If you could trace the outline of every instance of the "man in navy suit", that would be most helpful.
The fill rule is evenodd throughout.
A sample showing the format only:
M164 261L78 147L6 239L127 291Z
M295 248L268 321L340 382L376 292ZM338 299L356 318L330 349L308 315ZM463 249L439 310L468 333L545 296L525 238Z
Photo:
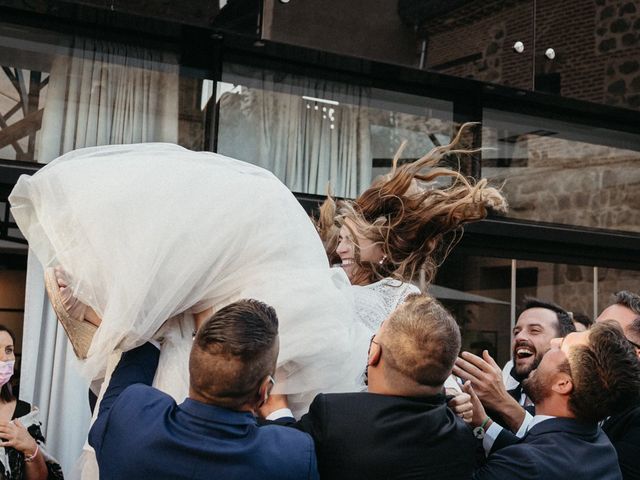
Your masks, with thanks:
M485 465L474 474L474 480L520 479L525 480L550 480L571 478L580 479L618 480L622 478L615 450L607 437L598 426L598 421L615 412L626 408L640 389L640 366L634 349L624 336L621 328L614 322L601 322L588 331L572 333L564 338L553 339L550 349L524 383L524 388L536 405L536 415L530 424L528 433L520 440L487 417L469 382L463 387L471 394L474 404L473 424L477 426L475 432L479 438L484 436L483 445L490 454Z
M200 327L194 340L189 362L190 386L188 398L178 406L170 396L150 386L158 364L159 350L149 343L124 354L113 374L101 404L98 417L89 434L89 442L96 452L101 479L258 479L318 479L317 464L312 440L308 434L276 425L258 427L254 414L267 398L271 388L279 349L277 317L273 308L254 300L240 300L220 310Z

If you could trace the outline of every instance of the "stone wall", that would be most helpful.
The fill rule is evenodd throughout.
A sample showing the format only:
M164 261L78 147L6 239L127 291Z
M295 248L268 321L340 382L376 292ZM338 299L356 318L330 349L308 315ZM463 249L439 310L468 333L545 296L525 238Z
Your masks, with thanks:
M472 2L442 18L431 19L424 27L429 34L427 65L443 73L482 80L525 89L541 88L545 76L559 78L559 85L551 89L562 96L640 110L640 4L633 0L538 0L534 1L506 2L485 1ZM522 41L526 50L520 54L514 52L513 46L516 41ZM543 53L549 48L553 48L556 55L554 59L548 59Z
M563 157L556 157L543 150L538 150L532 147L529 166L512 168L497 169L493 179L497 184L505 183L503 188L510 204L509 217L539 221L629 231L640 232L640 170L638 166L640 153L590 145L582 145L559 139L539 138L537 143L543 142L564 143L568 152L571 148L576 149L593 150L594 155L569 154Z

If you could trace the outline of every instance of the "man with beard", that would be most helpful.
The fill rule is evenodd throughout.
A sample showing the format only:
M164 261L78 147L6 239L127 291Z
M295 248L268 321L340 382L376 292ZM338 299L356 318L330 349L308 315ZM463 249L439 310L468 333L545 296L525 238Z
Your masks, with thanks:
M499 423L521 436L525 433L527 426L535 413L534 403L524 394L521 383L537 367L544 355L549 350L551 339L558 337L564 337L571 332L575 332L575 328L568 312L556 304L533 298L525 298L523 308L514 328L512 348L513 366L511 373L513 384L508 391L503 380L502 371L491 356L485 350L482 357L463 351L453 370L454 374L466 381L470 381L482 404Z
M603 423L602 428L611 441L618 454L618 459L624 480L640 480L640 398L627 409L611 416ZM615 303L605 308L597 319L597 323L610 319L616 321L622 328L627 339L636 350L640 357L640 296L628 291L621 291L615 294Z
M635 350L626 339L619 325L614 322L601 322L588 331L571 333L565 338L554 339L539 365L523 383L526 392L536 404L536 414L526 435L520 439L493 423L484 410L470 383L466 383L464 389L471 394L474 405L473 424L477 426L475 431L481 436L486 427L488 435L493 430L502 430L494 443L490 435L484 436L483 445L490 454L485 465L474 474L473 480L498 480L509 479L532 480L558 480L567 478L609 480L618 480L622 478L615 451L608 438L598 427L598 422L612 413L626 408L640 388L640 364L637 360Z

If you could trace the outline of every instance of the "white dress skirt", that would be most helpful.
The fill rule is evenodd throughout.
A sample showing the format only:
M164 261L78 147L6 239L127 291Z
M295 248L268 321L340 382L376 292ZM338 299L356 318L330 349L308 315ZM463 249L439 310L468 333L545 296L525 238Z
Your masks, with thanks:
M188 391L188 354L191 344L193 325L189 312L212 307L217 310L241 298L255 298L275 307L280 321L280 345L276 392L289 394L297 414L303 413L317 392L357 391L365 363L369 332L355 317L352 287L342 269L329 269L326 253L309 217L289 190L270 171L211 152L193 152L172 144L155 143L84 148L61 156L30 177L22 176L10 196L12 215L43 266L61 265L68 271L77 297L92 307L103 320L94 337L83 369L90 379L103 374L111 352L126 351L151 339L167 319L182 314L165 333L166 339L154 384L182 402Z

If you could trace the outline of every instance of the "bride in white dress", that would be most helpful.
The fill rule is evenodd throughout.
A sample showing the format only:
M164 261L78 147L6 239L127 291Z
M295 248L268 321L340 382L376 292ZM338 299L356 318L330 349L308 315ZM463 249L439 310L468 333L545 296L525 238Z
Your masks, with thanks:
M181 401L187 394L186 366L194 324L191 312L214 311L240 298L257 298L275 307L280 320L280 349L277 392L287 394L301 414L317 392L353 391L358 389L370 333L408 293L418 290L406 282L425 266L430 280L440 252L463 223L484 218L488 208L504 209L504 198L483 180L474 185L457 172L436 166L443 154L454 151L452 146L440 147L415 163L399 167L352 202L326 203L320 224L326 252L310 219L288 189L267 170L210 152L192 152L172 144L139 144L87 148L63 155L31 177L22 176L11 196L12 214L43 266L63 265L75 296L91 307L102 320L93 337L83 368L91 379L104 372L108 357L115 351L125 351L152 338L167 319L178 315L162 333L165 340L155 384ZM344 268L328 268L327 255L340 258ZM337 248L339 240L352 242L352 253ZM372 243L372 257L365 256L366 238ZM441 177L448 180L440 187L433 183ZM432 167L426 174L419 173L424 167Z

